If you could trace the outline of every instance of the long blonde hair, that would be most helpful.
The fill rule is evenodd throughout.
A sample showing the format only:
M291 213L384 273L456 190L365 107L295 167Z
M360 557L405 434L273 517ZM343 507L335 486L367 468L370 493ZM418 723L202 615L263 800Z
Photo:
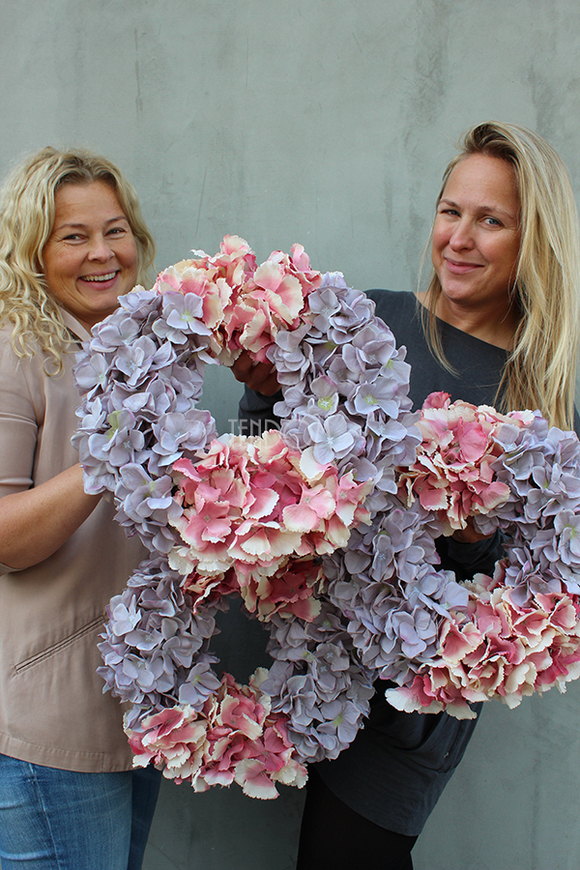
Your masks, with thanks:
M65 184L85 184L96 181L106 183L114 190L135 238L137 252L138 282L146 282L153 265L155 250L154 242L143 218L137 196L132 186L123 176L116 166L105 158L82 149L61 151L48 146L23 160L6 180L0 194L0 323L8 321L13 324L11 345L20 357L31 356L38 348L45 356L51 374L62 370L62 355L71 341L58 306L49 291L44 278L43 250L52 232L55 214L55 192Z
M521 211L521 246L514 284L512 305L519 314L513 349L508 358L496 399L501 410L539 409L551 424L566 429L573 427L576 364L580 333L580 238L577 210L567 170L554 149L540 136L522 127L496 122L487 122L475 126L465 133L461 143L461 152L450 162L444 174L438 203L451 173L458 162L473 154L481 154L502 159L514 167ZM445 367L452 370L444 354L435 313L441 290L439 280L433 271L426 295L422 315L425 334L432 352Z

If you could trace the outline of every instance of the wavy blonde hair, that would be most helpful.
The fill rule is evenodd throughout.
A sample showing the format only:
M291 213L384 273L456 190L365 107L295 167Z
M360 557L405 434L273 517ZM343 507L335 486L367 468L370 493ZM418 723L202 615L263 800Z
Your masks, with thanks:
M468 129L460 143L461 151L449 164L444 174L438 204L453 168L469 155L478 154L500 158L514 168L521 212L521 245L515 280L512 288L513 304L520 316L513 347L506 364L496 399L501 410L539 409L551 424L566 429L573 428L576 366L580 332L580 238L577 210L567 170L555 150L540 136L522 127L496 122L487 122ZM422 315L424 331L433 354L448 370L452 369L445 357L435 312L441 291L439 279L433 271L427 290Z
M63 355L70 343L70 336L63 321L59 307L49 291L44 276L43 250L52 232L55 215L55 193L65 184L86 184L97 181L107 184L114 190L135 238L137 253L137 280L142 283L148 280L152 270L155 252L154 242L143 218L135 190L115 165L103 157L82 149L61 151L51 147L47 147L23 160L6 179L0 194L0 322L12 322L12 346L19 357L31 357L37 349L44 353L47 370L53 375L61 371Z

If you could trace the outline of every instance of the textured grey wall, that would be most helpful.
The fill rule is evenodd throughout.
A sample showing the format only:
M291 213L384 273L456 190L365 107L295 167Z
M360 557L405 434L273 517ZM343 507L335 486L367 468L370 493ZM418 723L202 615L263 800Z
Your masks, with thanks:
M263 260L272 250L303 242L316 268L343 270L349 284L414 289L441 172L461 131L474 122L491 118L523 123L549 138L568 164L576 191L580 194L580 106L579 71L580 7L577 0L299 0L75 0L5 0L0 6L2 61L0 171L22 152L48 144L87 144L116 160L134 181L158 244L158 268L183 258L193 246L214 252L225 232L245 236ZM417 870L576 870L580 865L577 784L580 766L576 685L566 695L532 699L513 712L494 704L486 709L470 749L415 850ZM233 790L195 796L184 786L165 786L147 855L146 870L248 868L291 869L302 796L290 790L273 803L252 802ZM242 677L257 664L259 640L247 642L248 622L233 615L225 626L226 664ZM239 389L227 371L215 370L206 382L207 403L225 431L234 415Z

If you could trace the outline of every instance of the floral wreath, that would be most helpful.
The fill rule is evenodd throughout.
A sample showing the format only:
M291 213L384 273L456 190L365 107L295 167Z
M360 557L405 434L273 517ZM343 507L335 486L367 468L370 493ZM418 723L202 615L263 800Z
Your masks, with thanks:
M425 401L418 424L424 438L413 463L398 470L398 492L387 511L375 516L370 529L354 529L345 550L325 559L325 574L329 581L329 598L349 619L348 630L362 662L392 684L385 692L388 701L399 710L435 713L444 710L460 719L477 716L471 704L498 697L510 708L518 706L524 696L556 686L563 692L567 682L580 676L580 444L575 433L551 428L538 412L514 412L502 416L492 408L459 401L451 403L448 394L434 393ZM465 528L472 519L474 528L502 545L491 577L480 572L469 581L458 583L452 571L438 570L435 538Z
M274 797L277 782L302 786L306 778L304 763L334 757L354 739L373 693L371 673L358 660L342 614L327 597L321 558L346 545L351 529L387 504L387 492L396 492L395 467L412 459L420 437L408 397L409 371L389 329L374 315L374 305L361 293L347 287L341 275L314 272L300 245L288 255L276 252L259 267L247 243L227 236L215 258L202 253L161 273L151 292L138 288L120 299L120 308L94 329L92 340L77 361L75 376L84 397L76 439L88 492L112 491L120 523L140 538L152 553L109 605L101 672L113 694L132 704L124 722L137 765L154 761L171 778L190 781L196 790L236 781L253 797ZM293 416L286 429L265 433L264 437L216 436L211 414L198 408L205 364L231 364L244 349L255 361L273 360L285 395L277 413ZM241 595L247 611L261 620L270 633L271 670L259 669L244 687L227 674L218 679L208 642L216 630L215 615L233 591Z
M151 291L139 287L120 299L120 308L94 329L91 343L79 354L74 377L84 397L76 441L88 492L113 492L119 523L138 535L151 553L108 607L100 671L112 693L132 705L124 720L136 766L153 762L175 781L189 781L196 791L237 782L251 797L276 797L276 783L303 786L307 763L335 757L353 740L367 712L375 677L392 681L386 697L399 709L447 710L457 716L474 715L468 704L497 694L513 706L525 693L563 684L580 673L577 584L578 444L574 434L552 430L535 414L500 415L434 394L420 415L410 413L409 367L390 330L374 313L374 302L347 286L341 273L314 272L301 245L272 255L260 267L245 240L226 235L216 257L200 252L161 273ZM242 351L274 364L284 397L274 408L282 428L257 437L217 436L211 414L198 408L206 364L232 365ZM270 670L259 668L245 687L215 672L210 647L218 611L227 608L230 594L239 594L249 615L262 621L269 634ZM492 578L477 575L471 583L459 584L451 571L438 570L434 538L463 526L472 515L482 533L499 528L513 537Z

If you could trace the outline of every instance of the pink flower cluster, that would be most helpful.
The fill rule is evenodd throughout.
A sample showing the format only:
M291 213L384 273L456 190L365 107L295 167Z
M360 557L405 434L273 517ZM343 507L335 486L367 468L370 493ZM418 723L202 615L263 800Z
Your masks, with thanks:
M260 684L268 672L258 669L247 686L239 686L231 675L224 674L218 691L208 699L200 713L186 705L179 705L156 712L142 722L139 730L127 729L135 766L147 766L151 761L159 768L164 767L164 776L178 782L189 781L196 792L202 792L214 785L228 786L235 781L247 795L255 798L270 799L277 796L276 782L302 787L307 779L306 768L295 759L293 746L288 738L285 715L271 712L269 696L261 693Z
M470 599L466 615L460 614L444 620L440 630L438 656L430 666L419 673L409 687L388 689L385 696L393 706L406 711L438 712L443 709L459 718L474 718L475 714L468 704L500 696L509 708L519 706L523 696L549 689L556 683L563 691L566 682L580 676L580 611L579 598L562 592L536 593L524 604L516 604L514 589L501 583L501 562L495 580L478 574L472 583L466 583Z
M312 596L323 581L318 558L346 545L352 526L369 520L369 511L362 505L372 486L372 482L354 483L352 472L339 477L335 466L309 462L306 473L301 451L287 445L279 431L272 430L259 437L228 436L212 442L196 462L183 458L173 463L173 477L177 487L174 498L181 508L181 515L171 521L182 539L169 554L169 565L187 578L184 588L200 602L236 590L240 592L249 611L256 612L261 619L268 619L277 611L311 621L320 611L320 601Z
M487 513L509 498L510 490L506 484L495 479L491 464L504 451L492 438L499 426L505 423L520 424L516 415L504 416L491 407L474 405L460 400L452 404L448 394L441 392L431 394L424 403L418 424L423 437L415 462L399 472L399 497L410 506L417 496L423 508L435 512L444 526L444 535L466 527L468 518Z
M226 235L222 241L219 254L210 256L201 251L195 251L195 258L184 260L168 268L159 274L153 290L161 294L174 290L184 295L193 294L203 300L203 313L200 319L211 331L209 338L210 350L221 364L231 366L242 350L249 352L255 362L263 362L267 360L266 352L273 343L279 329L293 330L298 327L306 297L321 283L321 273L311 269L309 259L302 246L294 244L289 255L280 251L273 252L265 262L257 267L255 256L246 241L236 236Z

